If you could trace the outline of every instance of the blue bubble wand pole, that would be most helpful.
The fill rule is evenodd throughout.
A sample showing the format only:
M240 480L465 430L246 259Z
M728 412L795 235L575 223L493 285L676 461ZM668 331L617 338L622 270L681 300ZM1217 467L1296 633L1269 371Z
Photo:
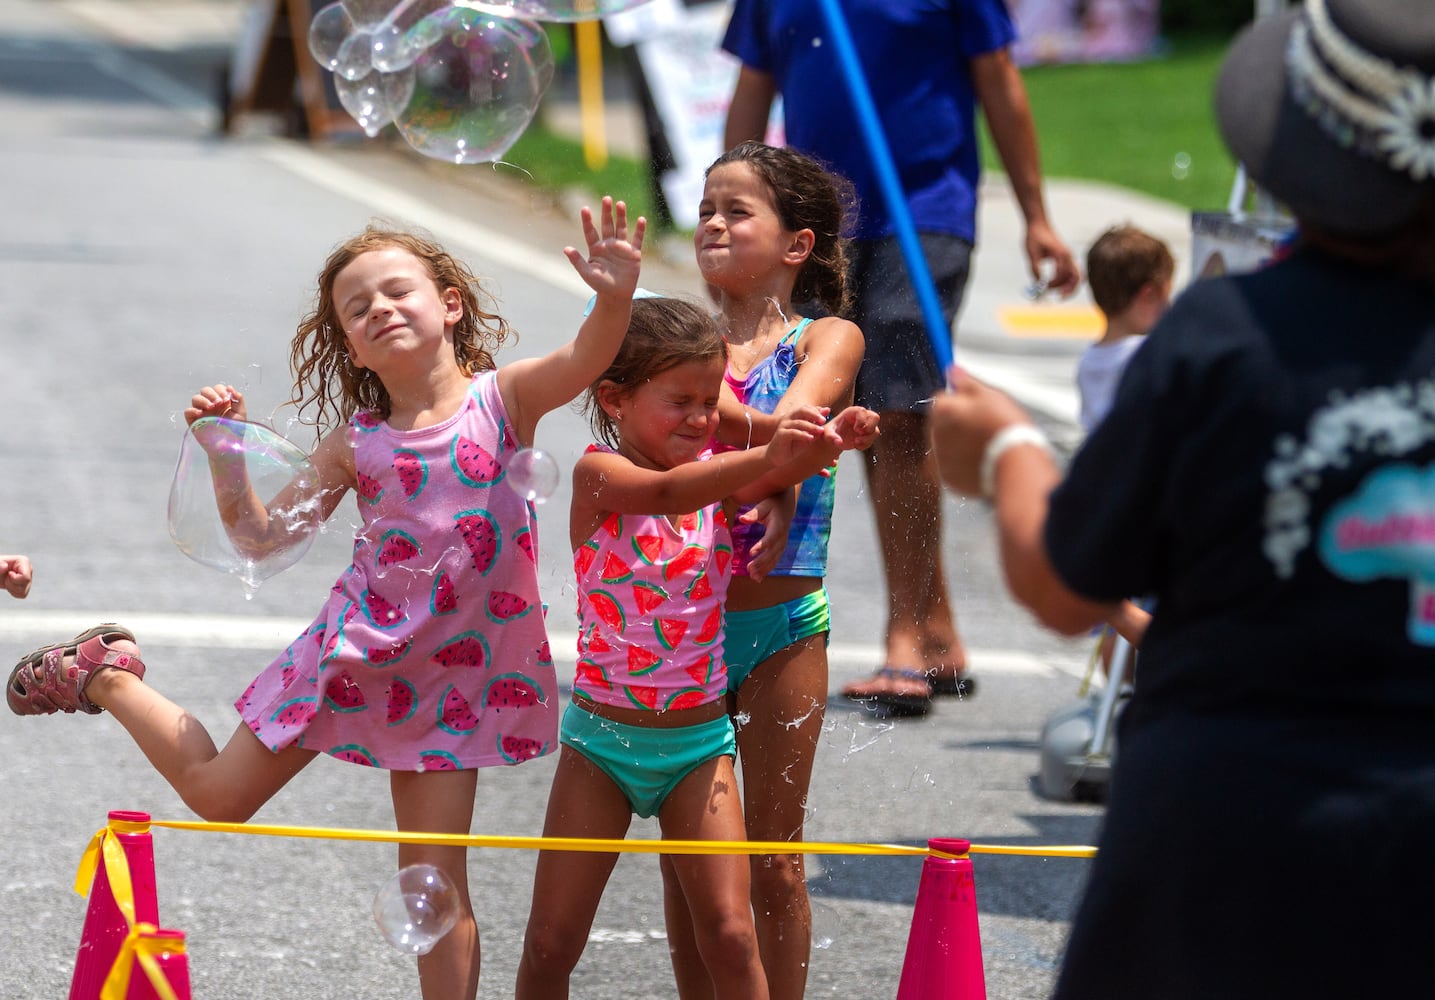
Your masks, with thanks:
M843 70L842 76L857 116L868 154L876 171L880 188L892 219L908 273L922 311L928 337L941 372L945 373L953 362L951 332L943 315L933 280L921 247L905 194L902 188L886 137L839 0L820 0L828 34Z

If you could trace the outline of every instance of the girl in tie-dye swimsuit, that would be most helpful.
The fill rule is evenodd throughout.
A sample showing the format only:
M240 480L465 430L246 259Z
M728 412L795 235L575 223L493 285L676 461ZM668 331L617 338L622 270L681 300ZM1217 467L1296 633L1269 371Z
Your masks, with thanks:
M846 199L844 183L798 151L748 142L724 154L708 169L694 242L701 275L717 293L726 323L729 352L719 440L738 449L765 441L783 415L803 406L840 407L850 402L865 346L861 330L840 316L846 296L845 242L841 237ZM737 734L749 840L802 841L810 780L827 701L829 611L824 582L836 469L802 483L787 545L774 569L761 579L743 572L747 527L737 529L735 573L728 604L726 651L734 711L746 721ZM753 858L752 891L763 960L773 998L803 997L812 930L802 854ZM668 934L684 997L703 995L706 988L690 930L671 918L684 908L669 904ZM818 301L829 315L807 320L797 310ZM665 858L665 881L670 901L679 889Z
M763 446L704 459L716 427L726 348L712 318L695 303L657 297L636 300L627 337L616 361L588 393L587 411L602 446L592 446L574 468L570 532L578 584L580 629L574 697L562 718L560 755L544 828L545 837L622 838L634 815L657 816L665 839L742 840L744 828L733 769L734 731L728 716L722 613L732 567L732 505L784 490L828 465L844 445L867 441L875 415L855 408L824 424L825 410L807 407L790 415ZM604 853L541 852L515 995L520 999L567 995L569 978L579 959L616 856ZM739 855L686 855L672 861L698 932L716 997L764 1000L768 996L750 908L748 862Z

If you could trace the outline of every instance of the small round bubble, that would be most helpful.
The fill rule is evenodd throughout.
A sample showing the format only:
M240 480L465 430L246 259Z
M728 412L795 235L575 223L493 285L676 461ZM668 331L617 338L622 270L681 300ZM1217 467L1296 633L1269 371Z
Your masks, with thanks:
M433 865L417 864L403 867L380 888L373 901L373 915L383 937L393 947L404 954L417 955L427 954L453 927L458 919L460 905L458 892L445 874Z
M360 80L371 74L374 69L373 61L374 37L370 31L358 30L349 35L340 47L333 69L336 76L352 81Z
M262 581L296 563L308 551L319 528L320 491L317 472L302 449L264 425L218 417L205 417L192 423L184 437L171 488L168 509L168 530L177 547L195 561L238 577L250 598ZM268 529L262 537L245 537L241 529L229 532L220 516L220 500L241 496L247 488L268 508Z
M517 452L507 465L506 481L512 489L526 500L541 503L551 498L558 488L560 477L558 463L550 453L535 448L524 448Z
M355 26L345 6L339 2L334 2L320 9L311 20L308 36L309 50L318 64L333 71L339 64L340 53L345 43L354 31Z
M391 99L392 88L385 83L386 74L372 72L358 80L349 80L337 74L334 78L334 85L341 104L370 137L377 135L384 125L394 120L394 110Z

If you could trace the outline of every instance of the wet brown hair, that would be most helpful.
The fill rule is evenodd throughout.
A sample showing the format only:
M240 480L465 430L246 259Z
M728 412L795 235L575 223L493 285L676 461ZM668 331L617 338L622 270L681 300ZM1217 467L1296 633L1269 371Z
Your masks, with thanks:
M604 411L599 401L599 391L607 382L617 386L622 394L630 393L644 382L681 364L726 359L726 344L716 320L705 308L685 299L664 297L634 299L628 329L617 356L604 372L589 388L583 397L582 408L597 439L608 447L619 448L620 438L616 422Z
M718 167L734 163L747 163L769 188L781 225L790 232L809 228L815 236L811 253L799 272L792 294L793 303L818 301L833 315L842 315L848 304L847 274L848 268L846 222L855 215L856 198L851 183L813 158L788 147L775 147L747 140L721 155L705 170L705 177Z
M1086 259L1087 278L1095 303L1108 317L1117 315L1129 307L1143 287L1150 283L1170 280L1174 274L1175 262L1172 253L1163 241L1133 226L1123 225L1108 229L1098 237L1089 250Z
M290 365L295 381L292 402L302 415L311 408L320 433L347 420L358 410L371 410L386 418L390 410L389 394L373 370L356 368L350 363L342 321L332 297L339 273L362 254L396 247L417 257L440 291L458 289L464 313L453 329L454 356L460 370L467 376L494 368L493 351L515 335L502 318L483 306L494 307L492 299L469 269L426 234L372 225L338 245L331 253L318 277L314 309L301 320L291 344Z

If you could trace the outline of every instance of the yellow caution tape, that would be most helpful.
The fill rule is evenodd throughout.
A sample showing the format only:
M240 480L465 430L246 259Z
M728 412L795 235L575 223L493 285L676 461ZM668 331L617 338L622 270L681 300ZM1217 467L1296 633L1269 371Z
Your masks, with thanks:
M266 836L372 842L580 852L712 855L820 854L834 855L966 857L925 846L842 842L732 841L576 838L517 836L471 835L290 826L246 823L215 823L199 821L154 820L152 826L175 829ZM969 853L1070 857L1093 857L1097 849L1087 846L1023 846L970 844Z
M100 993L100 1000L123 1000L127 996L134 963L138 962L159 1000L177 1000L176 994L159 965L158 959L163 956L186 954L185 941L179 937L160 937L158 928L152 924L142 922L133 926L122 944Z
M77 894L87 897L98 867L99 858L103 856L110 890L129 927L134 927L136 920L134 893L127 859L122 845L114 834L147 832L147 825L130 821L111 819L107 826L96 832L85 849L78 869L74 888Z

